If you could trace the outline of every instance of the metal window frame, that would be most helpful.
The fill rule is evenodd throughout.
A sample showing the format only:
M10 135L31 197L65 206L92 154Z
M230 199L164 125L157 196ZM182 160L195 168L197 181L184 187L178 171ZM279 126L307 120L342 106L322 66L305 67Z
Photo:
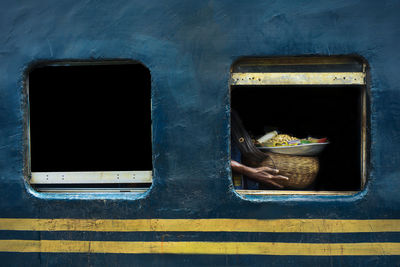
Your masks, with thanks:
M241 64L240 62L232 64L229 86L280 86L302 86L306 85L317 86L335 86L339 85L344 86L361 86L363 89L361 93L361 176L361 189L358 191L326 191L302 190L234 190L241 195L259 195L257 196L269 195L354 195L364 190L367 182L368 139L367 132L368 123L367 118L368 111L367 108L367 94L368 66L364 59L362 61L362 70L358 72L234 72L234 64ZM253 63L243 63L248 65L255 64L260 66L305 65L315 65L344 64L350 62L352 57L336 57L301 57L267 58L249 58Z
M90 184L119 184L152 183L153 170L139 171L98 171L76 172L31 172L31 163L30 112L29 91L30 93L29 83L29 73L34 69L38 67L49 66L77 66L100 65L112 65L135 64L141 64L147 68L148 67L138 61L130 60L105 60L101 61L64 61L44 62L36 64L25 71L25 79L24 83L25 93L25 130L25 176L29 185L42 186L35 189L39 192L60 193L104 193L127 192L136 194L143 193L150 188L137 188L133 187L127 188L90 188ZM59 188L46 188L46 184L59 184L63 186ZM82 184L82 188L68 188L67 184Z

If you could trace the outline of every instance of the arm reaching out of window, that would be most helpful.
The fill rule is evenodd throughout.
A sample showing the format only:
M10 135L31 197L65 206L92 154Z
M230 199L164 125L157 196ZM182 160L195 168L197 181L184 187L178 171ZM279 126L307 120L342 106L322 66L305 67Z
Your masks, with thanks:
M233 160L231 160L231 167L233 171L243 174L254 180L265 183L265 182L275 186L279 188L283 188L283 186L279 184L279 181L284 181L289 180L289 178L281 175L277 175L279 172L279 170L264 166L265 167L256 167L258 168L249 167L238 162Z

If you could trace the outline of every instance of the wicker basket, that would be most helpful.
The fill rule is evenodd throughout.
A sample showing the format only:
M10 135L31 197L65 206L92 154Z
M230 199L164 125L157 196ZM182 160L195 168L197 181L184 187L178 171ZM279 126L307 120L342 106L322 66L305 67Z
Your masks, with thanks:
M265 153L270 156L265 160L258 166L254 166L254 164L246 163L254 167L266 166L278 169L279 170L279 174L287 177L290 179L287 181L278 182L286 188L299 189L303 189L311 185L314 181L318 173L319 169L319 162L317 157L310 157L289 155L274 153Z

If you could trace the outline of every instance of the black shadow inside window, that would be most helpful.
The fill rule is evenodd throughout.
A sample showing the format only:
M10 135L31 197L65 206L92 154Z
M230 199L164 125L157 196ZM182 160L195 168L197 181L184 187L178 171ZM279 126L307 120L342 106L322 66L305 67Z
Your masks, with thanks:
M109 65L95 65L49 66L37 68L29 73L30 136L31 172L76 171L115 171L152 170L151 125L151 79L149 70L141 64L111 64Z

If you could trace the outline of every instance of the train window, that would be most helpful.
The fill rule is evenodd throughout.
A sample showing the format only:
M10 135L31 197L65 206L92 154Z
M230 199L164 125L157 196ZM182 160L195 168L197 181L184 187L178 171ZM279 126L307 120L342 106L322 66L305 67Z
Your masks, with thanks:
M44 192L126 192L141 193L147 190L152 182L151 110L151 79L149 70L143 65L135 62L107 62L73 63L67 62L36 67L28 74L27 87L29 107L28 140L28 167L30 175L30 183L36 190Z
M366 181L367 142L368 106L366 79L366 63L358 57L288 57L284 58L243 58L232 64L230 81L231 99L231 160L233 184L238 192L245 195L258 194L352 194L363 189ZM290 178L286 180L269 171L267 175L275 176L273 180L263 177L255 176L252 170L257 167L267 167L280 170L280 175Z

